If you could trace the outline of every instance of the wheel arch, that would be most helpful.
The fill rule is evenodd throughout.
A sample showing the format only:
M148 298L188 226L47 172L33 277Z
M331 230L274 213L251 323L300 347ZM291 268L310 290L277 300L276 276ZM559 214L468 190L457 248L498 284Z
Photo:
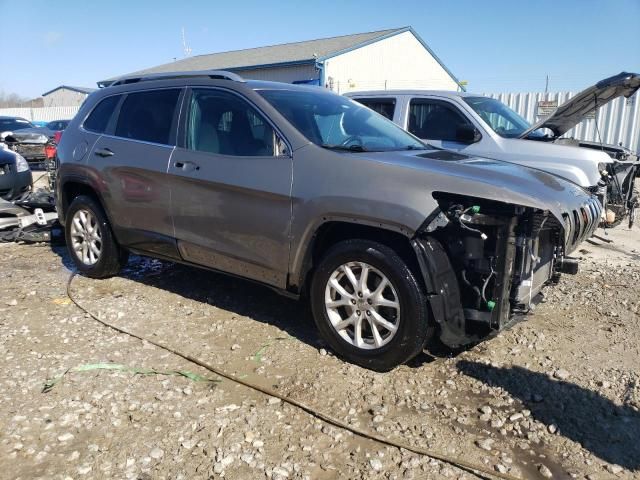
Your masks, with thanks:
M74 199L82 194L90 197L97 201L102 208L111 224L111 218L102 197L94 186L84 178L80 177L71 177L60 183L59 189L59 193L57 201L57 209L61 223L64 225L66 213Z
M411 244L411 239L414 233L404 227L373 221L364 221L351 218L335 217L323 217L322 221L315 227L308 236L308 240L300 243L305 246L303 251L298 253L298 268L293 268L289 274L288 289L296 294L304 293L310 284L310 276L325 252L340 241L355 239L372 240L394 249L421 280L422 276L416 254Z

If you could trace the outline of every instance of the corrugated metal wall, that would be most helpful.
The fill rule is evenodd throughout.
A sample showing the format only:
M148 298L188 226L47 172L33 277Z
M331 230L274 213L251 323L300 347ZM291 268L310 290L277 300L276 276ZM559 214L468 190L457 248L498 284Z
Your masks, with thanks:
M72 106L68 107L54 107L32 108L0 108L0 116L15 116L24 118L31 121L47 121L71 119L76 114L80 107L78 106Z
M603 143L614 144L620 144L635 151L640 151L640 92L636 92L636 94L628 99L621 97L598 109L596 119L585 119L573 129L563 136L589 141L600 141L600 136ZM538 101L556 100L560 106L578 92L559 92L553 93L530 92L526 93L508 93L484 94L498 99L513 109L533 124L538 121L537 110Z

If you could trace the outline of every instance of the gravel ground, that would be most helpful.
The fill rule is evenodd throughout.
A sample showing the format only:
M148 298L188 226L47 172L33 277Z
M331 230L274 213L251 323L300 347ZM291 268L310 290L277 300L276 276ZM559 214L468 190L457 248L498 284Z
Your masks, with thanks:
M360 428L471 461L494 470L526 478L640 478L640 296L640 230L621 227L609 232L614 243L583 244L581 274L563 277L558 286L546 289L546 299L528 319L490 340L457 355L423 356L387 374L377 374L343 362L324 349L305 306L252 283L178 265L134 256L123 275L105 281L76 277L72 288L80 303L110 322L166 344L241 377L272 388ZM163 350L101 326L70 303L64 292L71 264L63 246L0 244L0 354L4 360L0 376L0 478L118 478L347 479L476 478L471 474L430 458L385 446L331 426L290 405L230 382ZM131 369L91 369L104 363L126 366Z

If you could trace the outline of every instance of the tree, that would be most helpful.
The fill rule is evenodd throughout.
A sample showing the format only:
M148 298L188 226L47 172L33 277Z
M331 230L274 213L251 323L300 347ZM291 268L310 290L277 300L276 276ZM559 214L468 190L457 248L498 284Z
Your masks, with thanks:
M15 93L8 93L0 89L0 108L38 107L42 106L42 102L40 98L34 99L30 99L26 97L23 97Z

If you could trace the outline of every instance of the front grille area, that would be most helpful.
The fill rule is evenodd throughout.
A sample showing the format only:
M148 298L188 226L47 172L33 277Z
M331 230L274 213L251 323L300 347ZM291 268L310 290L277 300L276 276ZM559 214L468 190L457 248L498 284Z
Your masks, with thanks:
M602 210L601 204L597 199L592 197L586 202L578 208L573 210L570 214L565 216L565 228L569 229L565 238L567 239L564 253L568 254L575 250L579 244L593 235L600 222Z

